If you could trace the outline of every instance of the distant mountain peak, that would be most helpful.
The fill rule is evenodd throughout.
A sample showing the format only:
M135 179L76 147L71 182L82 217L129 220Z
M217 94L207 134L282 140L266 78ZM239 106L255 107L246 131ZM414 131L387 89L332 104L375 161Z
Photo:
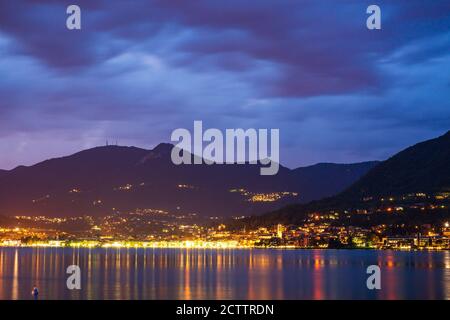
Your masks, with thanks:
M150 160L155 159L165 158L169 156L174 145L169 143L160 143L154 148L145 155L139 162L139 164L143 164Z
M109 145L105 145L103 146L98 146L80 151L74 154L92 153L99 152L112 152L119 151L138 150L145 150L134 146L129 146Z
M170 143L159 143L153 150L152 148L152 152L163 153L170 153L174 145Z

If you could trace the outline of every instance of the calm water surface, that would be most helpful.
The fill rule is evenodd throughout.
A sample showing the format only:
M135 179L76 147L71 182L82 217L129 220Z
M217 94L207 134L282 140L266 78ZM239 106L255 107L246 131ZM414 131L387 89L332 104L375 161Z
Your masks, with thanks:
M36 283L40 291L39 299L450 299L450 252L410 252L343 250L285 250L253 249L245 250L157 249L84 249L58 248L0 248L0 299L32 299L31 290ZM382 290L369 291L366 286L366 267L375 263L381 267L382 279ZM73 264L79 265L82 271L82 290L69 291L66 286L66 268Z

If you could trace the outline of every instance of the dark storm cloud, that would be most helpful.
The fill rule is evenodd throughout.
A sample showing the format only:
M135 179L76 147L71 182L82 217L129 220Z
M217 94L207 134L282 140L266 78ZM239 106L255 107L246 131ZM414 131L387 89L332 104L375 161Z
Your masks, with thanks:
M191 127L194 119L204 120L209 127L275 127L281 129L286 164L294 165L319 161L354 161L385 157L407 145L443 132L450 128L449 93L449 70L450 6L449 1L377 1L382 9L382 31L368 31L365 25L368 1L276 1L272 0L184 1L179 0L131 1L84 0L76 1L44 0L40 1L0 0L0 151L13 149L8 159L0 159L0 167L9 167L22 162L30 163L37 160L94 145L108 137L120 138L128 144L151 145L168 139L171 130L178 127ZM82 8L82 31L68 31L65 27L67 5L76 3Z
M3 30L13 35L16 41L16 50L35 57L53 67L89 67L125 51L130 47L147 44L164 31L171 28L163 42L171 44L170 36L191 33L170 48L188 54L188 59L181 59L187 64L200 59L233 71L246 68L255 59L269 62L279 66L280 75L274 75L272 83L274 94L294 96L332 94L354 90L377 88L385 78L377 71L376 64L380 58L411 42L449 29L449 4L444 1L438 1L427 7L425 1L409 1L387 2L383 14L384 31L370 34L364 27L366 17L365 13L366 1L346 1L345 5L316 1L286 1L279 6L272 1L245 2L234 0L224 2L203 0L193 2L185 1L77 1L83 9L83 26L86 32L69 32L64 28L66 3L59 1L2 1L0 9L0 24ZM442 54L449 47L444 44L407 57L417 63L434 55Z

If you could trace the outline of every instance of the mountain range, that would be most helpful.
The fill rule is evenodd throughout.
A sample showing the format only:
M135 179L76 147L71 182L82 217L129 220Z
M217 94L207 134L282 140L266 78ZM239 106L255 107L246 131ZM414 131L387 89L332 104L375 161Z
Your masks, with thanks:
M429 196L438 193L450 195L450 130L442 136L416 144L400 152L375 166L358 180L343 191L334 196L303 204L293 204L257 217L250 218L244 222L254 226L273 224L281 222L295 224L305 218L309 213L325 212L329 210L346 210L369 207L381 199L399 199L412 194L424 194Z
M151 150L134 147L112 146L103 146L82 151L69 156L47 160L31 166L20 166L10 171L0 170L0 215L8 216L19 215L71 216L92 215L104 215L116 212L132 212L138 209L150 209L206 216L231 216L252 215L274 210L290 203L303 203L337 194L356 181L369 170L377 165L376 161L353 164L340 164L324 163L292 170L282 166L276 176L260 176L260 165L243 164L239 165L173 165L170 155L173 145L163 143Z

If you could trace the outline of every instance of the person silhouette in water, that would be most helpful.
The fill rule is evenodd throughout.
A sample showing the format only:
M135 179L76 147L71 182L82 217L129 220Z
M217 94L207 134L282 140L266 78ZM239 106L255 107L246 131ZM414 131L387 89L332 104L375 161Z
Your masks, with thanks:
M31 293L34 297L35 300L39 299L38 298L39 291L37 287L36 286L35 284L34 287Z

